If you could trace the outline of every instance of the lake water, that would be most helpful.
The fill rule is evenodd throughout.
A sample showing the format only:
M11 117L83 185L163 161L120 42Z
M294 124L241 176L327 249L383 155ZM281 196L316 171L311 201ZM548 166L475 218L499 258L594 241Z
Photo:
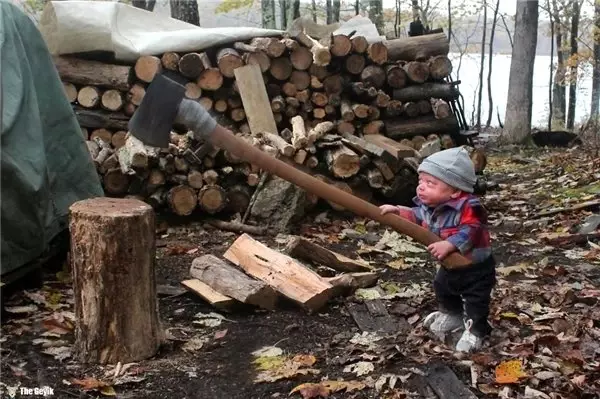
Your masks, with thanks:
M480 54L464 54L459 70L459 54L451 53L449 56L453 63L453 69L452 78L461 80L459 87L460 91L464 98L464 109L467 120L471 125L471 115L475 109L478 96L478 80L480 64ZM549 109L548 90L550 71L550 56L536 56L534 68L532 119L532 126L547 126L548 113ZM493 55L492 68L492 83L493 113L492 126L498 126L497 111L503 123L504 119L508 93L508 86L510 71L511 55L499 55ZM586 67L580 67L580 79L577 86L577 103L575 115L576 124L585 121L590 112L591 92L592 83L591 74L591 67L586 65ZM488 59L486 55L484 74L484 84L482 102L482 124L486 123L489 107L487 89L487 81ZM568 86L567 88L567 102L568 100ZM476 119L475 113L472 119Z

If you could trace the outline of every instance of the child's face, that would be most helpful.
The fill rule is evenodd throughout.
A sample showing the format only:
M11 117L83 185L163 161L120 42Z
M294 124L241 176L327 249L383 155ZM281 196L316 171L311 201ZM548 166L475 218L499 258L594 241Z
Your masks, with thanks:
M425 205L434 207L451 199L457 198L461 192L457 189L445 183L439 179L425 172L421 172L419 175L419 183L416 192L418 197Z

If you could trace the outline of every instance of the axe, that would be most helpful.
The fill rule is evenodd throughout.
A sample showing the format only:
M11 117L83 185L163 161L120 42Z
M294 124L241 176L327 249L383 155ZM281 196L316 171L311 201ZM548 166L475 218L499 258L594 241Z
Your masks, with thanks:
M366 217L388 226L400 233L411 237L422 244L427 245L441 240L438 236L418 225L393 214L381 215L379 207L321 181L285 162L273 157L250 145L216 122L199 103L184 98L185 87L163 75L157 75L149 86L142 102L129 122L129 132L147 145L163 148L168 147L173 124L181 124L192 130L196 137L208 141L215 146L222 149L311 193L324 199L338 204L360 216ZM458 252L454 252L442 261L443 266L450 269L468 266L470 262Z

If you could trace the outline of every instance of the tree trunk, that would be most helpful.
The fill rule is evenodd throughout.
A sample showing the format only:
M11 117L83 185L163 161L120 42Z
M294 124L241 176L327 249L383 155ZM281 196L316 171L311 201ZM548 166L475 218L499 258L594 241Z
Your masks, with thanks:
M334 20L331 22L339 22L340 16L340 0L333 0L332 19Z
M171 16L172 18L180 20L200 27L200 21L199 17L198 4L196 0L170 0Z
M311 5L311 11L313 22L317 23L317 15L316 4L316 0L312 0Z
M567 116L567 129L573 129L575 121L577 92L578 70L579 61L578 63L575 59L571 68L569 83L569 98ZM573 4L573 9L572 13L570 37L571 57L577 58L578 48L578 36L580 13L580 3L576 0Z
M274 0L261 0L262 27L266 29L276 29L276 23L274 5Z
M565 59L562 47L563 39L563 29L555 2L554 0L554 21L556 32L557 65L554 77L554 82L552 87L553 93L552 111L553 117L552 125L556 128L563 128L565 124L566 106L565 73Z
M593 48L594 58L592 82L591 109L590 114L592 118L598 118L600 101L600 1L596 0L595 5L595 25L593 29L594 34L593 35L594 41Z
M478 93L477 117L476 122L477 128L480 129L481 127L481 111L483 91L484 80L483 79L484 74L485 54L485 45L487 33L487 2L488 1L484 0L482 5L483 7L483 16L482 37L480 59L479 87Z
M159 318L155 276L155 217L151 207L141 201L101 197L77 202L70 207L69 227L71 239L71 253L76 321L75 336L75 346L78 360L82 362L109 364L136 362L153 356L159 348L162 332Z
M385 35L385 29L383 15L383 9L382 0L369 0L369 8L368 10L369 18L375 25L380 35Z
M288 12L289 0L279 0L280 9L281 17L281 24L280 29L282 30L286 30L288 26Z
M555 24L551 6L550 4L550 0L547 0L547 8L550 15L550 29L551 43L550 66L549 64L550 72L549 77L548 96L549 112L548 119L548 123L547 130L550 131L552 130L553 111L553 100L552 96L553 90L554 57L555 51L555 44L554 40L555 34Z
M512 55L507 102L504 131L504 140L511 143L522 143L530 138L532 111L532 87L538 27L538 1L518 0L517 7L515 29L515 40Z
M448 0L448 37L447 35L448 44L450 43L452 35L452 9L451 0ZM498 8L497 6L496 10Z
M333 13L332 0L326 0L326 22L327 24L331 24L333 21L332 22L333 17Z
M488 91L488 115L486 125L488 127L491 125L493 112L493 108L492 87L491 82L492 82L493 48L495 33L497 22L498 11L500 3L500 0L497 0L496 6L495 6L492 24L490 36L489 48L488 71L487 81Z

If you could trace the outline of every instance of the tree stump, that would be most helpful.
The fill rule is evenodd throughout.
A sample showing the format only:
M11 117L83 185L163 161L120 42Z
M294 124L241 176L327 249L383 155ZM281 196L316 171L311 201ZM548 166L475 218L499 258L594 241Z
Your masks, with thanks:
M150 206L139 200L100 197L77 202L70 207L70 220L71 256L73 275L75 312L76 316L75 341L76 354L80 362L106 364L127 363L149 358L157 352L162 336L159 317L155 277L155 214Z

